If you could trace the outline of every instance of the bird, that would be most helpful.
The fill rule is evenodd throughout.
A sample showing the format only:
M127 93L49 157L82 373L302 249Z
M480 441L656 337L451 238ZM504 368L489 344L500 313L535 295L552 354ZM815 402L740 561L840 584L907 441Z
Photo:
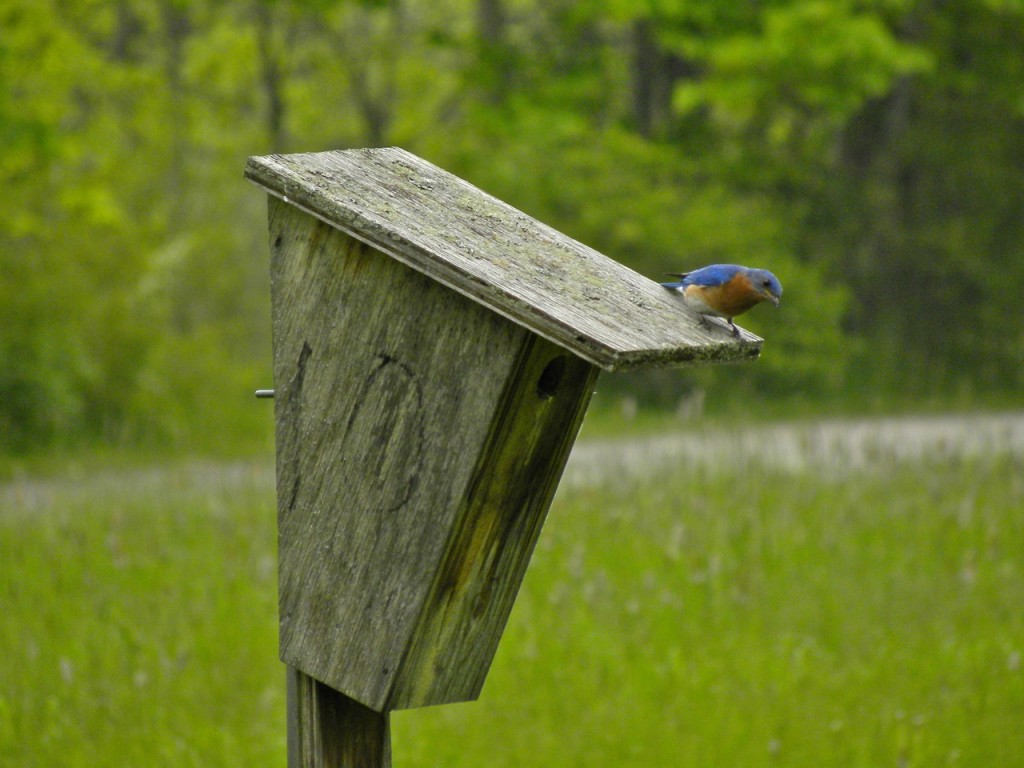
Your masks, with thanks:
M661 283L664 288L680 293L686 304L701 316L701 322L707 326L706 316L725 318L729 322L734 337L739 337L740 333L732 318L746 312L763 301L770 301L775 307L779 306L783 288L777 277L768 270L751 268L733 264L713 264L689 272L665 274L680 278L676 281Z

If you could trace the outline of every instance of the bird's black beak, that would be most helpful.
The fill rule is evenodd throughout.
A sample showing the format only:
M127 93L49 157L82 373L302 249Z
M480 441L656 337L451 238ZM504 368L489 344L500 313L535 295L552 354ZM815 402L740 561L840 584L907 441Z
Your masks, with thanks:
M780 303L780 298L772 294L768 294L767 297L770 302L777 308L779 307Z

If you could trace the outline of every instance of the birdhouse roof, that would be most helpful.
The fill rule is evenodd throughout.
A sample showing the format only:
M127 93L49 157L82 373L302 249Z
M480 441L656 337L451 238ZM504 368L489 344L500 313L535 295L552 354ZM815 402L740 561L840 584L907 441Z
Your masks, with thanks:
M471 184L398 147L250 157L244 175L273 194L608 371L748 359L759 355L761 340L745 331L735 340L725 330L704 328L678 297L651 280L491 196Z

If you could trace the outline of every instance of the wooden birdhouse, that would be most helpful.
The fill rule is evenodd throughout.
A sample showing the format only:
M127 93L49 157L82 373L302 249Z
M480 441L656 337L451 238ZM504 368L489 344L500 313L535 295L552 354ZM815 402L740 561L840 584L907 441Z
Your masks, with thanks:
M745 332L736 340L725 329L707 328L656 283L522 213L470 184L398 148L250 157L245 176L269 192L279 545L280 656L288 665L375 713L477 698L600 372L756 358L761 340Z

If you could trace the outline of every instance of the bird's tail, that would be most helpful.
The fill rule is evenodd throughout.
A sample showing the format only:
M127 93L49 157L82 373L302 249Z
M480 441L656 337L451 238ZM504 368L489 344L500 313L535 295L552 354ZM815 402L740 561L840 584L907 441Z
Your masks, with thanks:
M665 282L659 284L666 289L674 289L681 288L683 279L685 279L689 273L663 273L669 276L677 277L679 280L671 282Z

